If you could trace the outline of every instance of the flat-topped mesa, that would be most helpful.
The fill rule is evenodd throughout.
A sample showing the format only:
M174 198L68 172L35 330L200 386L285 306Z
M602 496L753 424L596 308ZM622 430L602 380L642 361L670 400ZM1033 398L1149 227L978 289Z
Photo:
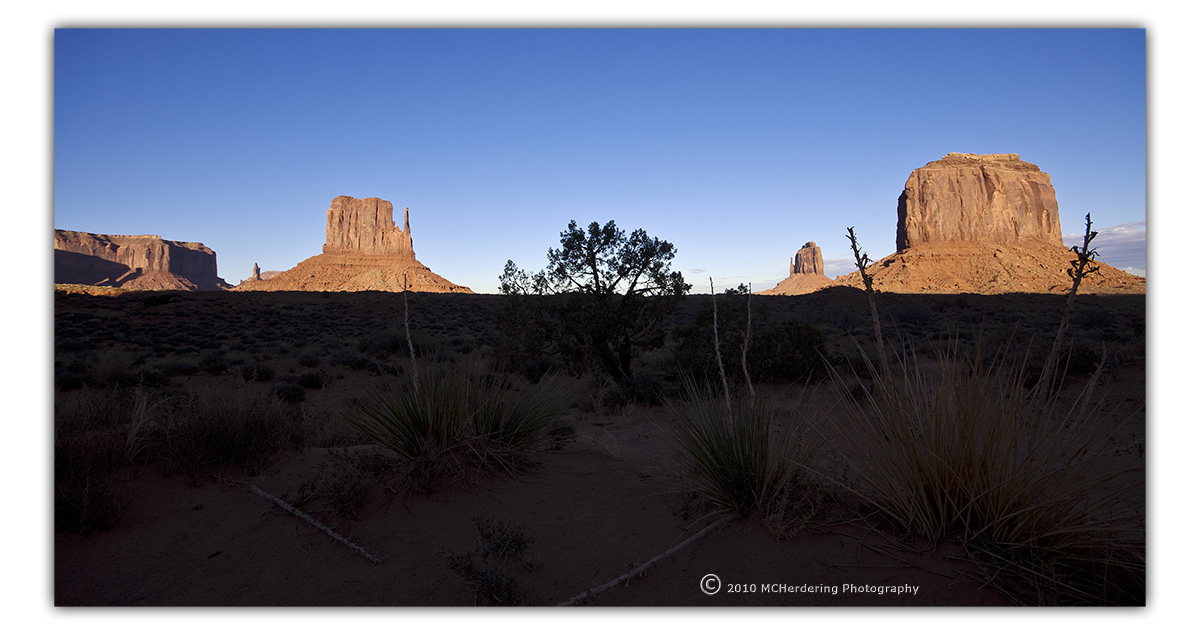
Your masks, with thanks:
M408 218L408 211L406 207L403 230L397 227L393 219L393 207L391 202L377 198L358 199L348 196L339 196L333 200L327 212L326 240L322 253L331 254L393 255L415 258Z
M814 241L809 241L798 251L789 264L789 275L798 274L809 274L824 275L823 259L821 249Z
M166 240L157 235L111 235L55 229L54 249L55 259L54 279L56 284L80 284L135 289L214 290L228 288L228 284L218 276L215 252L201 243Z
M1049 177L1034 164L1022 161L1018 154L986 154L951 153L912 172L898 201L897 250L902 251L924 243L955 242L972 242L992 244L1040 242L1062 247L1063 243L1056 196Z

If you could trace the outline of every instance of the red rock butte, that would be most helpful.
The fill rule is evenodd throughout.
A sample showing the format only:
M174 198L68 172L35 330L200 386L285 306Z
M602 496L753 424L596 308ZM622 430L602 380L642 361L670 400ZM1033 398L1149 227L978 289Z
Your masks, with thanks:
M393 221L393 205L388 201L377 198L358 199L348 196L339 196L332 201L326 215L326 240L321 254L307 259L290 269L270 278L250 279L237 286L234 290L253 291L408 291L450 293L473 293L469 288L455 284L436 274L416 259L409 222L409 213L406 207L403 230Z
M976 154L952 153L912 171L897 202L897 252L867 267L876 290L903 293L1058 293L1070 289L1069 267L1076 254L1063 243L1057 199L1049 175L1016 154ZM1088 275L1079 291L1087 293L1145 293L1145 279L1096 261L1097 271ZM858 271L836 278L833 284L864 287ZM1082 231L1085 214L1081 211L1077 220Z
M824 274L824 267L821 249L815 242L809 241L789 260L788 269L788 276L775 287L762 293L766 295L795 295L807 293L829 286L833 281Z

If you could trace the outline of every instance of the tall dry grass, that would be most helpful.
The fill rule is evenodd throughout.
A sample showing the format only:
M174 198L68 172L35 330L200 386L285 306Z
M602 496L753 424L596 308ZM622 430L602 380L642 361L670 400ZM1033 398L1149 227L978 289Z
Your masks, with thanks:
M848 468L853 490L901 528L935 540L957 539L992 564L1020 574L1029 588L1050 594L1056 602L1136 602L1120 589L1111 588L1110 578L1138 579L1144 570L1144 526L1138 503L1136 469L1115 462L1113 438L1119 425L1100 400L1092 400L1096 377L1076 393L1068 394L1061 381L1026 387L1025 359L1015 360L1003 353L987 360L977 348L972 356L953 345L938 351L932 364L923 363L911 349L904 351L887 375L866 359L867 377L834 375L844 396L847 419L831 438ZM872 387L852 398L857 383Z

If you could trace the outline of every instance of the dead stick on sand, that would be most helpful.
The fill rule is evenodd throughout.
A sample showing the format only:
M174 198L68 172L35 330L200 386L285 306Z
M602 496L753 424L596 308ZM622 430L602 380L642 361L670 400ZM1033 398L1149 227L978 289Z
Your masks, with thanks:
M605 584L595 587L559 604L558 606L568 606L573 605L592 595L597 594L639 575L657 562L695 541L707 533L730 520L731 516L714 522L687 539L629 572Z
M255 485L251 484L249 489L258 495L271 501L329 535L329 536L351 548L376 564L382 564L383 560L379 559L368 552L362 547L351 542L331 529L303 512L280 499L262 490Z

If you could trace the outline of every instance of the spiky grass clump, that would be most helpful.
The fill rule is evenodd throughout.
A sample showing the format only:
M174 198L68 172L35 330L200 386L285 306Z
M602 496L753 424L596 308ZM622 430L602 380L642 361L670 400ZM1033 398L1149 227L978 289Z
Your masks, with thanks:
M468 444L477 458L482 462L510 471L520 468L526 456L545 447L550 440L548 430L561 419L569 405L569 396L559 385L556 374L550 373L523 391L517 392L502 383L483 378L475 382L472 389Z
M1136 602L1137 592L1111 588L1110 575L1140 577L1144 569L1144 531L1136 503L1138 485L1124 484L1133 469L1112 463L1114 424L1097 403L1085 403L1094 386L1085 387L1078 399L1068 400L1060 382L1025 388L1024 363L1012 363L1003 355L987 361L980 353L964 357L954 346L938 352L933 368L921 367L914 352L907 351L887 375L868 362L870 389L844 401L849 417L837 443L856 482L855 489L870 503L902 527L935 540L954 537L995 563L1019 572L1029 586L1054 590L1053 602ZM844 395L852 394L848 380L839 377Z
M382 446L394 451L421 471L442 471L452 464L464 465L455 457L464 456L477 467L491 471L514 471L523 465L528 455L541 449L548 440L547 429L561 418L569 402L552 375L520 392L487 374L476 376L465 371L425 379L411 389L396 387L389 390L376 390L355 406L347 417L347 423Z
M378 444L394 451L402 458L411 461L430 455L441 455L455 448L464 438L465 401L470 387L463 377L450 376L438 381L426 381L413 390L395 388L374 390L362 401L356 404L346 422L368 436Z
M774 416L770 407L762 401L742 396L728 400L706 393L692 380L684 379L685 400L670 407L678 423L671 429L677 454L683 465L685 482L722 510L744 514L754 511L767 512L775 510L783 503L798 474L799 468L804 459L803 445L795 433L785 434L774 430Z

